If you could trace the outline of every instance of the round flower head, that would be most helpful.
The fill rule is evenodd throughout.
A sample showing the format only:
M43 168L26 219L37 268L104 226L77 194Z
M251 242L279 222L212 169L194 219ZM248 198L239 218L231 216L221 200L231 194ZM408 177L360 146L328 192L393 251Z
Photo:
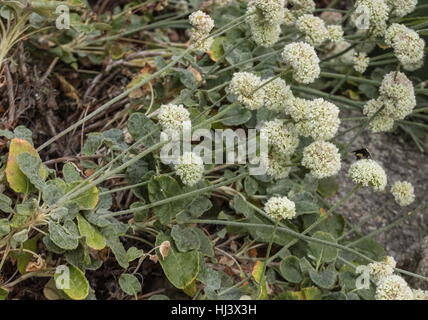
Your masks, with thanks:
M183 129L185 122L190 121L190 114L188 110L183 107L183 105L165 104L167 105L161 105L158 117L160 125L164 131L172 133L179 134Z
M200 11L193 12L189 17L189 22L193 27L190 34L190 40L195 49L205 52L209 51L213 42L213 38L207 38L211 31L214 27L214 22L210 16L199 10Z
M265 80L270 82L263 87L265 92L265 100L264 105L270 110L278 112L288 113L288 110L292 104L294 99L294 96L290 88L283 79L279 78L274 79L276 80L270 81L270 79Z
M309 169L311 174L316 178L320 179L336 175L339 171L341 167L341 157L339 151L335 145L329 142L321 141L315 141L304 149L303 154L302 165Z
M387 256L382 259L382 260L378 262L374 262L367 265L370 276L374 283L378 283L381 278L391 275L394 273L394 269L396 266L396 262L394 258L389 256Z
M306 84L314 82L319 76L320 72L319 62L320 62L315 50L311 45L303 42L295 42L285 46L282 56L285 63L290 66L293 70L293 77L297 82Z
M249 16L248 21L252 34L253 40L259 45L265 47L270 47L278 41L281 31L280 27L283 21L285 0L251 0L248 6L247 12Z
M424 55L425 41L421 39L417 32L401 24L393 23L387 30L385 34L385 43L393 48L395 54L399 62L405 66L413 65L414 66L419 64L423 61Z
M321 98L319 98L309 102L305 117L300 121L296 123L296 127L300 135L307 137L311 137L315 140L328 140L334 137L338 130L340 123L339 112L339 108L333 104Z
M369 31L371 35L376 36L381 36L384 34L387 27L387 24L389 9L384 0L375 0L377 1L369 0L357 0L355 4L356 8L354 15L353 14L354 21L358 21L357 17L362 14L368 14L369 22Z
M251 73L245 72L239 72L234 74L230 83L229 87L230 91L236 98L238 102L242 104L250 110L254 110L259 108L264 105L265 97L265 92L264 87L258 89L262 84L262 80L257 76Z
M307 119L307 116L309 113L311 105L311 101L301 98L295 98L292 104L289 109L289 113L293 120L299 125L298 123Z
M312 45L317 46L321 45L328 37L329 33L326 27L324 22L321 18L314 16L310 14L305 14L298 18L296 22L296 27L299 31L305 35L305 41Z
M428 300L428 291L419 289L413 289L413 296L414 300Z
M383 168L375 161L371 159L362 159L353 163L350 168L348 173L352 180L356 183L366 187L372 187L376 191L382 191L385 189L387 182L387 177L385 172Z
M276 220L288 219L292 219L296 214L295 207L295 203L284 196L283 197L273 196L266 203L264 208L267 214L271 217Z
M192 152L185 152L178 160L178 164L175 165L175 169L177 174L180 178L183 183L188 186L192 186L201 180L204 174L204 164L202 158L196 154Z
M286 11L286 24L289 25L294 24L297 19L301 16L305 14L310 14L314 12L316 8L315 2L312 0L289 0L287 4L291 5L291 9Z
M263 126L260 131L261 136L263 136L267 139L270 146L278 153L285 155L292 155L296 149L299 143L299 139L297 134L294 128L291 124L285 124L281 119L276 119L274 120L265 122Z
M333 42L343 41L343 36L344 32L342 27L339 25L330 25L327 27L328 35L328 39Z
M367 54L363 52L358 52L360 53L356 53L353 59L353 66L355 70L356 71L362 74L363 73L365 72L370 62L370 58L366 56L368 55Z
M389 99L382 97L377 98L379 99L371 99L364 105L363 112L370 120L369 126L372 131L376 133L379 132L387 132L392 130L394 126L394 119L389 116L386 111L386 106L390 103Z
M394 197L396 202L401 206L407 206L414 202L415 198L414 189L411 183L404 181L398 181L393 184L391 188L391 192Z
M411 289L403 278L397 275L388 275L390 276L382 277L379 281L376 289L375 298L377 300L413 300L413 293Z
M288 177L291 170L290 161L290 157L273 151L270 151L268 157L261 159L265 162L266 168L266 174L276 179L282 179Z
M386 2L389 8L390 8L390 12L391 16L396 17L403 17L414 11L415 8L418 2L417 0L386 0Z
M380 87L380 94L390 100L385 105L386 114L392 118L396 120L401 120L411 113L413 109L416 105L416 99L413 84L407 77L404 73L398 72L389 72L384 78Z
M212 18L211 17L200 10L199 11L193 12L189 17L189 21L192 26L199 31L208 34L211 32L214 27L214 22Z

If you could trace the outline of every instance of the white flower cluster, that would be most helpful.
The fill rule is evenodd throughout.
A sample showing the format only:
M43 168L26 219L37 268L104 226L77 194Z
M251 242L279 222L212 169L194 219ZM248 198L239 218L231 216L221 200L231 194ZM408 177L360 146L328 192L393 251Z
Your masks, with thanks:
M320 69L319 64L320 61L314 48L310 44L302 42L296 42L286 45L282 53L282 57L284 61L287 65L291 66L293 70L293 77L297 82L306 84L314 82L318 78L320 73Z
M248 5L247 14L249 15L248 20L251 30L253 40L259 45L265 47L270 47L278 41L281 33L281 24L283 23L285 0L251 0Z
M185 122L190 121L190 113L183 105L167 104L165 105L161 105L159 112L158 117L159 122L163 130L168 134L180 134L184 127Z
M231 93L235 96L238 102L242 104L250 110L255 110L259 108L264 105L265 99L265 87L259 88L262 84L261 78L251 73L247 72L238 72L234 73L231 81L229 85L229 89Z
M312 0L290 0L287 2L291 5L291 9L285 9L284 19L284 23L288 26L290 26L294 24L299 17L305 14L310 14L314 12L316 8L315 2Z
M396 17L403 17L414 11L418 2L417 0L386 0L386 3L390 9L390 12L391 16Z
M426 290L417 289L413 289L413 296L414 300L428 300L428 291Z
M263 159L267 168L265 173L275 179L282 179L288 177L291 170L290 161L290 156L286 155L271 150L267 158Z
M402 24L394 23L387 29L385 36L385 43L393 48L395 54L397 58L406 70L410 70L411 71L415 70L423 65L425 42L418 34L418 33Z
M294 100L294 96L290 88L283 79L279 78L275 78L272 82L270 78L265 81L269 82L263 88L265 92L265 100L264 104L268 109L273 111L287 113Z
M315 141L304 149L303 154L302 165L309 169L311 174L317 179L321 179L332 176L336 175L339 171L341 167L341 157L339 151L335 145L329 142L321 141Z
M328 35L328 39L333 42L343 41L344 30L343 30L342 26L338 25L331 25L327 26Z
M423 290L416 289L412 289L402 277L394 274L394 270L396 267L396 262L394 258L390 256L386 256L380 261L371 263L366 266L371 280L376 285L375 298L377 300L428 300L428 292Z
M274 219L278 221L284 219L291 219L296 216L295 203L284 196L282 197L276 196L272 196L266 203L264 208L266 213Z
M407 283L403 278L397 275L388 275L390 276L382 277L379 281L376 290L375 296L376 300L413 300L413 294L412 290Z
M413 84L404 73L398 72L391 72L385 75L380 88L380 96L376 99L369 100L364 107L363 112L366 115L370 118L374 116L374 117L370 123L370 128L375 132L390 131L393 127L394 121L403 119L412 112L416 104L416 99Z
M305 35L305 41L314 46L318 46L322 44L328 38L329 34L324 22L321 18L315 16L310 14L304 14L297 19L296 23L296 27L299 31Z
M398 181L393 184L391 188L391 192L394 197L396 202L401 206L407 206L414 202L415 199L414 188L411 183L410 183L406 181Z
M355 5L356 9L352 19L357 22L359 14L368 14L369 26L369 31L371 35L376 36L383 36L385 32L387 27L387 23L389 16L389 8L384 0L356 0Z
M390 256L385 256L382 260L378 262L374 262L367 265L368 271L371 278L370 279L376 284L379 282L382 277L390 276L394 273L394 269L396 266L396 262L394 258Z
M199 10L192 13L189 17L189 22L193 27L190 34L190 40L193 45L195 49L205 52L209 51L211 47L213 41L213 37L208 37L211 31L214 27L214 21L210 16Z
M271 146L274 150L274 151L283 155L292 155L295 151L299 143L298 135L293 125L291 124L285 124L283 120L277 119L265 122L263 126L260 131L260 135L266 139L268 139L269 146Z
M202 158L196 154L192 152L185 152L178 160L178 164L175 165L175 169L177 174L180 178L183 183L188 186L192 186L201 180L204 174L204 164Z
M294 121L296 121L296 127L300 135L307 137L311 137L315 140L331 140L336 134L340 125L339 108L332 103L320 98L311 101L300 99L295 99L294 107L290 109L290 114Z
M353 163L350 168L348 173L352 180L357 184L361 185L365 187L372 187L376 191L382 191L385 189L387 182L387 177L385 172L383 168L375 161L371 159L362 159Z
M356 71L362 74L364 73L369 65L370 61L370 59L365 52L358 52L360 53L355 53L353 60L353 66L355 70Z

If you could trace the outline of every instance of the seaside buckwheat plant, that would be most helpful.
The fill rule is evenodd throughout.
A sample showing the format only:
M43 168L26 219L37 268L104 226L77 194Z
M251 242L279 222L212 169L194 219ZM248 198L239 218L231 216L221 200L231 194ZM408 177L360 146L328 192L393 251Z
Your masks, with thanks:
M376 296L375 294L377 300L413 300L414 298L412 290L408 285L406 281L401 277L397 275L387 275L389 276L382 277L377 285L376 292Z
M280 197L274 196L267 201L265 205L265 209L266 213L274 219L277 220L287 219L291 219L295 217L296 213L295 207L295 203L286 197Z
M285 0L250 0L248 6L247 14L253 40L259 45L265 47L270 47L278 41L281 33L281 24L283 23Z
M320 61L314 48L310 44L302 42L297 42L286 45L282 53L282 58L286 64L292 68L293 72L293 77L297 82L305 84L312 83L319 77L320 71L319 63Z
M382 191L385 189L387 182L387 176L382 166L375 161L371 159L361 159L351 165L349 169L349 175L352 180L357 184L366 187L370 187L377 191Z
M415 199L414 188L411 183L410 183L406 181L396 181L391 187L391 192L394 197L396 202L401 206L407 206L414 202Z
M0 299L20 300L168 300L428 300L425 245L426 232L420 216L427 214L428 202L423 198L428 126L428 95L425 58L428 17L423 1L397 0L314 1L310 0L123 0L119 1L85 0L38 1L0 1L0 289ZM174 313L168 308L158 308L159 313ZM66 12L58 13L60 3L67 6Z
M370 0L357 0L355 3L355 7L356 9L354 15L355 17L359 13L363 12L368 14L368 20L369 26L368 31L369 35L378 37L383 36L387 28L387 24L389 16L389 8L384 0L378 0L374 1Z
M315 141L304 149L303 154L302 165L309 169L311 174L317 179L321 179L332 176L336 175L339 171L341 167L341 157L339 151L335 145L329 142L321 141Z
M359 53L355 53L355 55L353 59L353 62L355 71L356 71L362 74L366 71L369 65L370 61L370 59L368 58L366 53L362 52L357 52Z
M193 28L191 31L190 39L196 49L205 52L209 51L213 42L213 37L208 37L211 31L214 27L214 20L210 16L200 10L193 13L189 16L189 21Z
M234 74L229 86L230 92L235 96L237 101L242 104L250 110L254 110L259 108L263 106L265 102L265 90L262 86L262 80L257 76L251 73L245 72L239 72Z
M332 103L321 98L306 102L301 105L306 108L301 118L297 116L295 120L297 120L296 127L300 135L307 137L311 137L315 140L329 140L333 138L337 132L340 124L339 109Z
M183 183L188 186L193 186L201 180L204 174L204 165L203 160L199 156L192 152L186 152L179 158L178 162L175 166L176 173L180 178Z
M277 153L285 155L292 155L296 149L299 143L298 135L293 125L289 124L284 124L283 120L277 119L271 121L265 122L263 126L260 130L261 136L265 136L265 139L268 139L269 144Z
M372 281L377 284L383 277L386 277L394 274L394 269L396 266L396 262L394 258L389 256L385 256L382 260L378 262L374 262L367 265L370 276Z
M158 117L160 125L165 132L170 133L168 132L175 133L180 133L183 129L184 124L186 121L190 121L190 113L183 105L167 104L161 106Z
M299 31L305 35L305 41L314 46L319 46L331 35L327 29L324 22L321 18L309 14L305 14L298 18L296 22L296 27ZM340 39L341 35L338 38Z

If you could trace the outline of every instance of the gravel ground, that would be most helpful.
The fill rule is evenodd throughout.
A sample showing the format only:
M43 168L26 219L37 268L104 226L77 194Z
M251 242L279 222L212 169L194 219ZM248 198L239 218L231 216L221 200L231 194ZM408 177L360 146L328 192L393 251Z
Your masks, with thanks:
M352 143L350 151L364 147L370 151L373 159L381 163L385 169L388 177L388 186L386 192L376 193L368 188L361 189L355 194L340 208L340 212L344 214L353 224L358 223L363 219L368 218L360 228L361 233L365 234L389 224L405 213L422 203L428 201L428 158L426 154L420 152L412 141L402 133L374 134L367 130ZM423 272L428 277L428 241L421 241L428 233L427 223L428 219L428 207L416 215L392 229L377 236L376 239L386 247L387 252L397 260L398 266L407 270ZM416 201L408 207L403 208L397 205L389 191L391 184L398 180L407 180L415 186ZM335 200L340 199L355 186L347 176L348 167L355 161L354 155L350 155L344 161L339 177L340 190ZM354 130L342 137L340 142L345 143L350 141L358 130ZM341 125L341 130L352 127L355 123L345 122ZM418 267L420 260L422 264Z

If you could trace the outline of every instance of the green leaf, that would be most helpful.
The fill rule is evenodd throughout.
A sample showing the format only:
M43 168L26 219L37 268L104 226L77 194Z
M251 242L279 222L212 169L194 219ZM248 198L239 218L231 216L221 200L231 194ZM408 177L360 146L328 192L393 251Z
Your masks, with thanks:
M81 236L85 238L86 244L90 247L96 250L102 250L106 245L106 241L103 235L86 220L80 215L77 215L78 228Z
M8 296L9 291L7 289L0 287L0 300L6 300L6 299Z
M293 256L288 256L282 260L280 264L280 271L282 276L288 281L294 283L300 283L303 279L300 268L299 260L297 257Z
M5 213L11 213L13 212L12 205L12 200L7 196L3 194L0 194L0 211L4 212Z
M69 162L64 164L62 171L64 178L65 182L70 183L68 182L73 182L82 180L80 174L73 163Z
M150 202L154 202L170 198L170 197L178 195L182 193L182 190L178 182L173 178L169 176L165 175L159 175L161 176L156 176L151 179L148 185L149 198ZM162 224L169 224L176 215L184 209L185 203L182 199L177 201L154 207L153 210L155 214L159 219Z
M226 39L226 37L216 37L212 43L211 47L208 53L209 57L215 62L219 60L224 54L223 43Z
M183 289L189 286L196 278L200 269L200 256L198 251L191 251L184 253L179 252L171 245L168 256L164 258L161 257L159 250L157 250L159 261L166 276L171 283L176 287L180 289ZM159 246L162 242L167 241L172 242L172 239L168 236L164 234L159 234L156 240L156 246Z
M114 234L111 227L108 227L103 229L103 234L105 237L107 242L107 246L110 248L114 255L118 263L121 267L125 269L129 267L129 259L126 251L118 236Z
M131 274L121 274L119 278L119 283L120 287L125 293L129 295L136 296L142 289L141 284L137 277Z
M16 248L21 245L26 241L28 240L28 232L27 228L16 233L12 236L10 244L11 244L11 247L15 249Z
M4 218L5 219L0 219L0 238L1 238L6 235L11 231L10 223L8 219Z
M76 267L72 265L68 265L69 274L69 279L68 283L69 287L62 290L72 299L75 300L83 300L88 296L89 292L89 283L84 274L81 270ZM54 278L56 282L63 275L60 273L55 273Z
M95 208L99 200L99 191L97 187L93 186L82 194L78 195L78 196L74 198L70 201L75 203L83 210L91 210ZM66 187L66 193L70 191L81 183L82 182L71 182L73 183L68 183ZM81 187L80 188L86 187L88 183L83 183Z
M322 179L318 181L318 191L323 197L328 198L332 197L337 193L339 189L339 185L335 177L330 177L328 178Z
M159 126L155 124L152 120L148 118L142 113L132 113L130 116L127 124L129 132L135 140L142 139L142 142L146 147L151 146L160 141L160 131Z
M11 257L13 257L17 262L17 268L21 275L27 273L26 268L29 262L32 260L33 256L30 252L20 251L13 251L15 252L11 252ZM35 252L37 252L37 243L36 239L32 238L25 241L22 246L24 250L25 249Z
M191 215L196 218L200 217L201 215L210 209L211 209L212 205L210 199L204 196L200 196L194 200L190 203L188 209Z
M227 126L235 126L240 125L245 123L251 119L252 115L251 111L244 107L240 106L236 106L232 108L232 109L222 116L222 124L226 125ZM229 107L229 105L225 105L220 108L219 111L220 112L224 109L228 107Z
M21 171L17 161L18 156L23 153L28 153L33 156L40 160L40 158L36 150L31 143L26 140L18 138L11 139L9 150L9 154L5 171L7 180L11 189L16 192L23 193L29 192L31 189L31 184L29 180L25 174ZM48 174L46 168L42 165L40 168L40 175L42 179L46 178Z
M332 289L334 286L337 280L338 273L336 272L334 264L330 264L326 269L326 270L319 272L314 271L316 270L309 270L309 275L312 281L318 286L325 289Z
M258 190L258 185L257 180L249 176L247 176L244 180L244 188L247 194L250 195L255 195Z
M18 126L14 129L14 135L17 139L18 138L26 140L32 144L33 144L32 135L32 134L31 130L22 125Z
M49 222L49 236L53 243L59 247L66 250L72 250L77 248L79 243L79 239L78 230L74 222L68 220L62 225L52 221Z
M308 245L311 253L314 258L318 261L325 262L329 262L333 261L337 258L338 254L338 250L337 248L322 244L315 242L310 242ZM337 243L336 239L329 233L321 231L317 231L313 236L313 238L319 239L335 243Z
M33 156L27 152L22 152L17 157L17 162L20 170L39 191L42 191L45 186L44 178L42 176L44 168L41 161L39 157Z
M199 238L193 228L174 225L171 231L171 235L176 245L178 250L182 252L186 252L192 250L198 250L200 246Z
M130 262L140 258L144 255L144 251L135 247L130 247L127 251L128 261Z

